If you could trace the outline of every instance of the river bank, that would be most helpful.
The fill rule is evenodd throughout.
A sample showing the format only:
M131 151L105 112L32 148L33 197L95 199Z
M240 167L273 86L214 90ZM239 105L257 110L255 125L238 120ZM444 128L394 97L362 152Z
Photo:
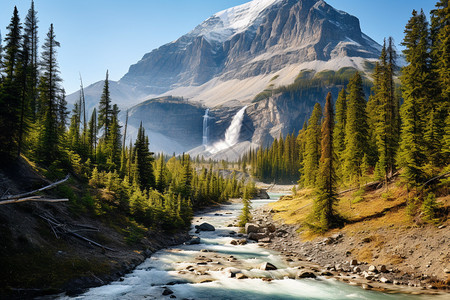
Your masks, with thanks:
M337 281L332 276L321 273L318 264L301 259L285 251L281 252L262 247L262 243L253 242L249 236L239 232L239 228L234 226L242 208L242 203L233 202L225 205L204 211L193 219L194 225L190 232L193 237L189 242L156 252L130 273L107 285L91 289L85 293L77 296L76 299L135 299L139 298L154 299L178 298L183 299L280 299L344 299L350 297L378 300L384 297L390 299L427 299L423 297L402 294L390 295L373 291L366 291L359 287ZM251 202L255 209L275 200L255 200ZM206 222L210 225L201 225ZM69 296L61 299L70 299Z
M260 231L268 231L263 228L274 228L273 234L269 234L267 239L261 236L260 245L268 249L279 251L289 261L299 261L304 267L317 275L323 274L347 283L361 286L366 289L370 289L388 292L397 292L417 294L438 294L448 292L448 277L447 260L440 258L449 256L448 250L449 232L445 224L437 228L408 228L401 232L381 230L370 232L363 228L357 233L347 231L335 230L324 236L319 236L303 241L299 233L301 228L297 225L288 225L273 218L276 213L271 207L261 207L253 211L253 222L260 227ZM354 249L366 246L381 234L390 236L391 240L379 240L374 250L378 255L366 261L358 260L360 254ZM403 260L390 260L392 253L403 253ZM421 248L433 249L428 256L425 251L420 255ZM442 261L442 264L435 263L433 267L433 262ZM412 256L409 260L406 255Z

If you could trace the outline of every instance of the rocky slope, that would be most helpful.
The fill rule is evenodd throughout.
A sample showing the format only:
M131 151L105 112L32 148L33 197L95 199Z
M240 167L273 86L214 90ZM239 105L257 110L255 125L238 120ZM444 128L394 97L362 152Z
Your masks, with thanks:
M217 13L180 38L144 55L140 61L133 65L119 82L110 82L112 102L126 108L159 95L166 97L166 105L161 105L165 98L159 98L157 103L138 105L132 108L133 128L143 121L151 140L152 150L178 153L201 145L202 115L201 110L207 107L214 108L217 116L212 125L212 141L221 139L226 129L223 125L231 122L232 112L246 105L250 105L247 114L247 120L243 127L246 131L240 149L269 144L278 135L298 131L316 101L322 101L329 90L336 96L341 83L331 82L312 92L307 87L275 96L271 99L252 105L256 95L325 73L349 69L369 72L373 62L379 56L380 46L362 32L357 18L346 13L335 9L322 0L254 0L247 3ZM89 109L99 101L103 84L99 82L84 89ZM180 104L171 100L172 96L187 99L190 103ZM68 101L73 103L79 99L79 93L68 95ZM234 158L227 154L220 157ZM201 149L197 149L195 153L202 153Z
M379 45L361 32L358 19L344 12L336 10L321 0L256 0L215 14L186 35L147 54L137 63L131 66L128 73L122 78L121 82L143 88L150 94L160 93L165 90L177 94L174 89L178 87L192 87L205 85L205 91L201 88L188 90L183 88L178 92L190 94L186 96L198 101L203 100L207 104L211 102L208 91L220 85L225 86L227 82L245 81L258 76L265 76L265 83L278 72L292 66L310 62L342 61L343 58L349 57L373 59L379 56ZM253 98L235 94L232 98L228 97L222 98L221 103L234 99L244 101ZM209 107L220 104L216 101Z

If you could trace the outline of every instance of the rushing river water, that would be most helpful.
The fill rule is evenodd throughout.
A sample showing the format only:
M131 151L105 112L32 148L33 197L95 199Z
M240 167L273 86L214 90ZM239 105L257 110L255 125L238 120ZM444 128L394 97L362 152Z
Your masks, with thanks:
M307 299L311 300L326 299L429 299L424 297L401 294L386 294L365 290L359 287L346 284L333 279L327 279L320 277L316 279L289 279L289 274L296 272L294 268L288 266L281 255L261 247L256 243L251 243L244 245L231 245L230 241L236 238L230 237L230 231L238 232L239 228L227 227L240 213L242 204L232 204L223 206L214 211L196 216L193 221L194 226L205 221L215 226L216 231L195 233L193 228L191 234L201 237L201 243L196 245L181 245L157 252L120 281L113 282L107 285L88 290L85 294L79 295L74 299L172 299L212 299L216 300L225 299ZM254 279L242 279L230 278L225 268L236 265L240 267L244 274ZM274 271L263 271L258 268L264 262L270 262L279 268ZM254 208L264 205L275 200L255 200L251 203ZM262 279L264 277L274 278L270 282ZM164 291L174 293L169 295L163 295Z

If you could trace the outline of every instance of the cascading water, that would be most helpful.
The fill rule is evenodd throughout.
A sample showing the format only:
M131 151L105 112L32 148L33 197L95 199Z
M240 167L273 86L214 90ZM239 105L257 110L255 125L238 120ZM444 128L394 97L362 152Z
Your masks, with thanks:
M245 112L247 106L245 106L239 110L235 116L234 116L230 125L227 129L225 133L225 138L218 142L207 148L207 151L213 154L231 147L237 144L239 140L240 134Z
M203 135L202 144L205 146L207 146L208 142L209 129L208 124L209 114L208 116L209 111L209 107L207 110L206 108L205 114L203 117Z

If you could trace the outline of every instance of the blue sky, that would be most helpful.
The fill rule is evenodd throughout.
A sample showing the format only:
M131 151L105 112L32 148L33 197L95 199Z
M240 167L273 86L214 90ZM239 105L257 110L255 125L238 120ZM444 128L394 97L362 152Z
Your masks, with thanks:
M110 79L118 80L127 72L130 65L136 63L146 53L166 43L174 40L190 30L216 12L234 6L247 2L247 0L80 0L35 0L35 6L38 13L40 42L41 46L51 22L54 24L57 39L61 44L58 57L62 77L64 81L63 85L68 93L76 91L79 86L79 73L83 75L84 86L104 79L106 70L109 69ZM436 0L379 0L375 1L359 0L327 0L329 4L336 8L347 12L359 18L362 30L381 44L384 37L393 36L397 44L402 40L404 27L413 9L419 10L423 8L427 15L434 6ZM3 38L11 18L14 5L17 5L21 19L24 19L32 0L0 0L0 28Z

